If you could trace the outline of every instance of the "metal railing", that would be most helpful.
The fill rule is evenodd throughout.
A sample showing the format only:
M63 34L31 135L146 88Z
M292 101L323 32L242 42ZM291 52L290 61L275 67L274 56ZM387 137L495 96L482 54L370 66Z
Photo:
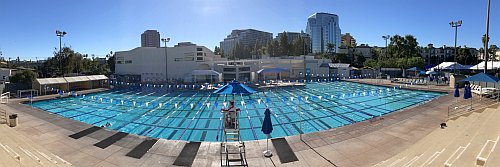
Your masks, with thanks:
M498 101L492 99L486 98L476 98L478 99L466 100L460 100L448 106L447 113L447 119L448 119L466 114L472 112L472 111L482 109L487 107L493 104L498 103Z
M39 91L35 89L28 89L26 90L18 90L17 92L18 98L23 98L23 93L29 92L29 95L27 95L24 97L32 96L30 97L37 96L39 95Z
M10 97L10 92L5 92L7 93L2 93L0 96L0 104L4 104L8 103L8 101Z

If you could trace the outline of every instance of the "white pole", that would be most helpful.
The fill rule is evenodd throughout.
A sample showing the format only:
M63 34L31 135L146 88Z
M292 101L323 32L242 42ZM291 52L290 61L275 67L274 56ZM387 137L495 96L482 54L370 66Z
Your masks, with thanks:
M301 109L299 110L300 114L299 112L300 118L300 130L301 130L300 134L300 138L302 141L302 113L303 115L302 109L299 105L298 107ZM300 105L300 100L299 103ZM305 104L305 101L304 102Z
M32 106L33 92L31 90L30 95L31 93L30 102L31 106L34 107Z

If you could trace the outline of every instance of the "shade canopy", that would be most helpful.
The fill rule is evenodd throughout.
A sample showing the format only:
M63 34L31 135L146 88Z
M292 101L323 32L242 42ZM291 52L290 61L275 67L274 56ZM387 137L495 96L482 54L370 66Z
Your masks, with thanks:
M500 78L495 77L484 73L481 73L474 75L467 78L460 80L463 81L470 81L487 82L491 82L495 83L499 81L500 81Z
M318 67L330 67L330 64L329 66L330 63L327 63L325 62L319 65L321 66Z
M416 67L411 67L413 68L409 68L405 70L415 71L419 70L423 70L423 69Z
M436 72L434 71L426 71L425 74L436 74Z
M87 76L82 76L68 77L50 78L37 78L35 81L41 85L59 84L63 84L79 82L91 81L102 80L106 80L109 78L104 75L89 75Z
M240 82L233 80L233 81L228 84L227 84L213 92L213 93L222 94L243 94L245 95L254 93L256 91L243 84L240 83Z
M212 70L194 70L189 74L194 75L207 75L216 76L220 75L220 73L216 71Z
M37 78L36 81L37 82L41 85L58 84L65 84L68 82L63 78Z
M276 67L274 68L265 68L257 71L257 73L278 73L285 72L289 72L289 69L285 68Z
M265 112L264 113L265 117L264 118L262 127L261 131L265 134L270 134L273 130L273 128L271 118L271 113L269 108L266 108Z

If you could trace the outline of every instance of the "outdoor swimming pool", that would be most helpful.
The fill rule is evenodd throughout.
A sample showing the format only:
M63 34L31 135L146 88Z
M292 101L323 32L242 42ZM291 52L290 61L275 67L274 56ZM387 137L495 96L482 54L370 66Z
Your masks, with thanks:
M340 81L330 82L309 83L305 86L298 87L259 89L255 94L247 96L234 95L236 107L242 108L239 117L241 136L243 140L252 140L265 139L266 137L261 131L265 108L270 107L272 114L273 130L270 137L280 137L325 130L351 124L369 119L426 102L443 95L443 93L418 91L391 88ZM222 115L220 111L226 101L233 99L233 95L220 95L214 94L210 91L168 91L164 88L143 87L139 88L118 89L81 96L34 102L33 107L92 125L99 126L111 123L110 129L128 133L157 138L192 141L219 141L223 140L222 125ZM302 113L302 129L300 125L301 111Z

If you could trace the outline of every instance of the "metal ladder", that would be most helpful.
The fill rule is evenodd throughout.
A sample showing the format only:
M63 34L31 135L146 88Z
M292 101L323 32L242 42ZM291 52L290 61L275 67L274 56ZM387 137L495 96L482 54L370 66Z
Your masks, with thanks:
M235 120L230 120L236 124L232 126L226 122L229 113L224 114L224 122L223 120L224 128L224 138L221 144L220 156L221 166L248 166L246 158L246 154L245 143L242 141L240 133L238 117L238 112L235 112L236 116L235 115Z

